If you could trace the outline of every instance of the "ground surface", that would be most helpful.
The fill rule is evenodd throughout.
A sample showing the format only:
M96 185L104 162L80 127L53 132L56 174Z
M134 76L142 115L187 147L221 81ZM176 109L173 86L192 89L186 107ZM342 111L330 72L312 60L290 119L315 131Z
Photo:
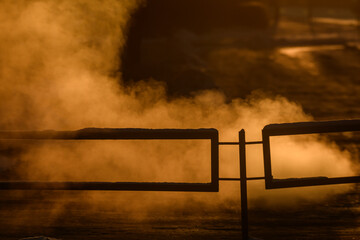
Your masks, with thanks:
M176 239L241 239L241 233L239 213L238 209L231 211L220 211L208 209L204 211L182 212L163 214L156 213L138 218L122 211L120 206L116 211L103 208L96 208L92 205L85 204L79 200L79 193L61 193L61 197L67 196L65 207L60 213L54 213L59 209L52 204L57 201L53 193L41 194L42 196L27 196L26 201L21 202L14 199L10 202L2 197L0 219L0 239L18 239L31 236L47 236L62 239ZM300 204L297 209L266 210L257 208L250 210L250 235L262 239L358 239L360 232L359 222L360 212L359 208L360 198L357 190L344 195L337 196L319 204ZM114 204L112 200L108 199L106 203L109 207ZM116 198L118 193L111 195ZM47 196L46 201L42 197Z

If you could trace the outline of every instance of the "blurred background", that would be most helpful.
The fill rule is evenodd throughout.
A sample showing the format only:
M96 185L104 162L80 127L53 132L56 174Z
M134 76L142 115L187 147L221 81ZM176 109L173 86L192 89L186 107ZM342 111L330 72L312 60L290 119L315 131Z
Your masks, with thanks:
M359 116L358 98L359 86L359 2L355 0L334 1L280 0L239 1L227 0L220 3L214 0L208 1L168 1L154 0L144 4L134 12L127 26L128 35L122 59L122 70L124 81L136 81L151 78L165 82L170 95L188 95L194 91L204 89L221 89L229 100L238 97L244 98L255 90L272 95L281 95L302 105L304 109L318 120L352 118Z

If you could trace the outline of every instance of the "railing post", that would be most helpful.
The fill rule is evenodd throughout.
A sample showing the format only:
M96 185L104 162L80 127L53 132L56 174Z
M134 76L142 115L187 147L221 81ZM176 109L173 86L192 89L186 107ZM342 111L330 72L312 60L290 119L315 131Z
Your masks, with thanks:
M242 129L239 133L239 148L240 170L240 181L241 203L241 215L242 235L242 239L244 240L248 240L248 231L249 233L248 224L248 213L247 192L247 184L246 163L246 152L245 131Z

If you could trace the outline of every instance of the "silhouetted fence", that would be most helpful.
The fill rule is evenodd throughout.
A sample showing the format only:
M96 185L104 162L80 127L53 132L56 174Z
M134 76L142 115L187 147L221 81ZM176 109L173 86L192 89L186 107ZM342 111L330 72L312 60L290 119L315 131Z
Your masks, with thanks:
M241 199L242 239L248 239L248 226L247 181L254 180L265 180L265 189L271 189L334 184L355 183L360 183L360 176L349 176L333 178L322 177L304 178L278 179L273 177L271 168L270 137L278 136L323 133L343 132L360 131L360 120L344 120L342 121L316 122L308 122L277 124L273 124L265 126L262 132L263 137L262 141L247 142L245 138L245 130L239 131L239 142L219 142L218 133L217 129L125 129L91 128L74 131L0 131L0 139L7 140L110 140L147 140L194 139L207 140L210 142L211 160L211 181L206 183L186 183L154 182L41 182L19 181L4 181L0 182L0 190L104 190L127 191L181 191L204 192L219 192L219 181L240 181ZM239 145L240 173L240 178L219 178L219 145ZM252 144L262 144L264 157L264 176L248 178L246 168L246 146Z

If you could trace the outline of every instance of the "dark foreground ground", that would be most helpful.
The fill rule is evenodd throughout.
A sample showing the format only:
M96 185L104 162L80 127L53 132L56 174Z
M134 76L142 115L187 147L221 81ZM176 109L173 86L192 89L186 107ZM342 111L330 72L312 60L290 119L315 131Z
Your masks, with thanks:
M79 192L56 193L42 192L37 195L29 194L25 197L12 193L12 197L2 195L0 218L0 239L19 239L31 236L46 236L61 239L88 239L92 240L99 239L241 239L240 215L239 207L235 206L232 210L207 209L203 210L195 209L190 211L186 210L165 213L155 207L150 214L144 215L124 212L125 205L116 208L98 207L94 204L84 203ZM346 240L359 239L360 233L360 198L358 189L345 194L336 196L324 202L315 204L301 203L295 208L283 208L276 210L267 210L260 208L254 208L249 211L250 235L260 239L342 239ZM108 206L112 206L121 193L106 194L111 197L102 203ZM56 196L66 200L60 209ZM208 193L206 197L212 197Z
M286 36L280 34L278 38L282 40L282 46L272 47L264 49L244 47L231 40L203 57L217 85L230 99L236 97L245 97L255 89L269 95L281 95L302 105L305 111L317 120L360 118L360 50L350 45L343 45L332 36L324 35L315 37L308 32L299 34L291 33ZM165 214L156 214L157 210L140 217L122 211L120 206L107 208L97 207L89 203L84 204L78 192L56 193L45 192L41 193L24 194L2 191L0 201L0 239L18 239L34 236L47 236L62 239L207 239L241 239L239 207L222 211L214 209L187 211ZM250 235L262 239L360 239L360 193L355 186L349 193L336 196L324 202L314 204L301 203L295 209L265 210L261 208L250 209ZM115 200L121 193L111 193L103 203L112 207ZM59 211L56 201L59 196L67 198ZM297 48L289 48L293 45L311 46L311 49ZM326 39L319 49L317 41L321 37ZM205 197L212 197L209 193Z

